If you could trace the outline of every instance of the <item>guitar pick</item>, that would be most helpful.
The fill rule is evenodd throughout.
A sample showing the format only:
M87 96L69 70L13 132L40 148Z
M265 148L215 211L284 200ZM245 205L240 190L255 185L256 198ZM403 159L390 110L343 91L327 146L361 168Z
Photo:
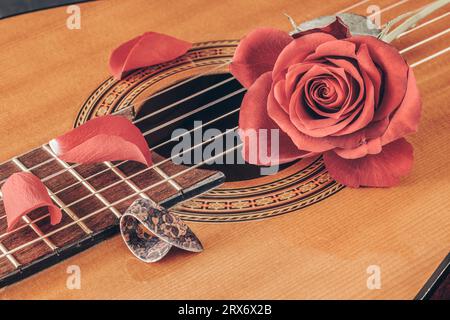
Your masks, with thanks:
M143 262L156 262L162 259L169 251L174 246L187 251L195 252L199 252L203 251L202 244L186 223L176 215L152 201L147 199L140 198L133 202L120 219L120 228L121 234L127 246L134 255Z

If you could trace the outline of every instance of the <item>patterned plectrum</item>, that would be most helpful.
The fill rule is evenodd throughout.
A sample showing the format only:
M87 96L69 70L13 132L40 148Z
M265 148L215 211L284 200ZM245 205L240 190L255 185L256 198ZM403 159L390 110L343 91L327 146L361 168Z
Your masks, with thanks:
M150 200L141 198L133 202L120 219L120 228L122 236L127 246L137 258L145 262L156 262L163 258L168 252L173 245L181 249L194 252L199 252L203 251L202 244L189 227L180 218L169 211Z

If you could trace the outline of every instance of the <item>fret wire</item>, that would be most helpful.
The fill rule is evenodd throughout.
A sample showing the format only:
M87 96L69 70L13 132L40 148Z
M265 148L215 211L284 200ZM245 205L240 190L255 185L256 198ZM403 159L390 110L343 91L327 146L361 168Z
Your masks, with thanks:
M41 166L50 162L54 160L50 158L33 166L27 169L31 170L30 171L40 167ZM17 156L15 156L15 158L19 158L32 152L39 149L41 147L37 147L21 155ZM10 159L0 164L0 167L8 162L13 161ZM1 179L0 184L5 182L8 179L6 178L2 180Z
M46 145L43 148L55 159L60 163L63 167L68 168L68 172L78 180L80 181L82 185L86 188L101 201L104 205L108 206L110 204L108 200L105 198L93 188L91 184L86 181L78 172L73 169L67 167L70 167L66 162L56 156L52 150ZM120 214L116 208L112 207L111 210L116 216L116 217L120 218ZM69 207L69 205L66 206Z
M6 232L2 234L0 234L0 240L9 235L20 230L29 226L29 224L23 224L19 226L8 232ZM34 223L36 223L44 219L45 218L51 216L49 215L51 214L47 213L29 222Z
M58 247L49 239L35 223L33 223L29 217L25 215L24 215L21 217L24 222L33 229L36 234L43 237L43 240L52 251L55 251Z
M0 251L2 254L1 258L6 256L6 257L14 267L15 268L17 269L21 265L16 259L13 255L8 253L8 249L1 243L0 244Z
M58 197L46 186L45 187L50 196L52 200L56 202L60 208L66 212L74 221L80 218L69 208L66 208L63 201ZM13 158L12 160L22 171L29 172L28 170L17 158ZM88 234L92 233L92 232L85 224L81 222L79 225L84 232Z
M175 190L180 191L183 189L177 182L171 179L170 178L165 172L158 167L153 167L154 171L160 175L163 179L167 179L169 184L175 189Z
M122 182L124 182L131 188L136 192L138 192L140 196L144 198L152 201L155 202L154 200L149 197L146 193L142 192L142 191L136 184L131 181L127 179L123 172L116 168L111 162L107 161L103 163L114 173L120 178Z
M39 236L45 236L44 234L40 228L34 223L37 221L32 221L28 216L24 215L20 218L26 223L21 226L25 227L29 227ZM52 251L56 250L58 248L51 241L51 240L46 237L44 239L44 241ZM10 233L11 232L7 232L7 233L0 235L0 239L1 239L5 236L2 235L6 235ZM1 191L0 192L0 197L4 197Z
M170 178L173 179L194 169L204 164L238 148L242 147L243 144L241 143L213 157L211 157L171 176ZM73 225L78 222L83 221L109 208L110 207L106 207L97 210L84 216L77 221L73 221L59 228L48 233L47 232L47 236L50 236L59 232ZM29 242L8 251L0 255L0 258L4 257L5 255L12 254L42 239L39 237ZM140 193L136 192L125 197L110 204L110 206L114 206L139 194ZM154 184L141 190L145 192L149 190L166 182L165 180L161 180Z

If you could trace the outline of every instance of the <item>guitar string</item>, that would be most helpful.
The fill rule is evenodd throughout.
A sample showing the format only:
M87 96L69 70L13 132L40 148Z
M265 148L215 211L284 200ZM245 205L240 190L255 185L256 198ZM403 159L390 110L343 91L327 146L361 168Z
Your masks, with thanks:
M444 49L429 56L423 59L412 64L411 67L414 67L419 65L423 63L433 59L449 51L450 49L450 47L449 47L445 49ZM0 259L1 258L11 253L7 252L2 255L0 255ZM45 235L42 237L44 238L50 235L47 235L49 234ZM168 177L167 179L169 180L174 177ZM186 170L190 169L194 169L194 167L191 167ZM105 210L107 208L102 208L102 210ZM163 180L159 182L166 182ZM121 199L121 201L124 201L124 199ZM16 230L12 230L13 233ZM152 186L151 186L147 188L154 187ZM238 147L240 146L236 146L235 148ZM434 20L437 21L438 19ZM229 149L227 152L230 151ZM407 30L410 31L412 30Z
M145 116L140 118L133 121L134 124L138 123L152 116L169 109L196 96L197 96L232 80L236 78L232 77L228 78L221 82L217 83L212 86L208 87L203 90L192 95L184 98ZM230 63L231 59L230 60L213 68L212 69L199 74L191 78L186 79L169 87L155 93L139 102L141 104L158 96L163 93L167 92L172 89L182 85L190 82L202 76L209 74L226 66ZM73 169L81 165L79 164L73 164L68 167L56 172L53 174L44 178L50 179L69 170ZM54 161L53 157L46 160L27 169L31 171L36 169L41 166ZM403 0L400 1L382 9L380 13L391 9L399 5L400 2L405 1ZM352 8L354 8L364 3L366 3L363 1L334 14L345 12ZM112 114L117 114L123 112L123 109L115 112ZM0 183L1 184L8 178L4 178ZM41 181L47 181L46 179ZM27 154L33 150L26 153ZM117 165L124 164L121 163Z
M96 173L96 174L90 176L85 178L85 180L87 180L93 177L109 170L110 170L110 168L106 168L106 169ZM73 186L81 183L82 182L77 182L73 184L64 188L63 189L56 192L57 193L59 193ZM59 172L56 173L43 179L43 181L45 181L44 179L49 179L57 175ZM158 146L156 147L158 147L172 141L172 139L165 142L164 142ZM124 161L122 162L117 164L114 166L118 166L128 161ZM239 110L239 108L236 109L231 112L235 112ZM6 218L5 214L4 216L0 217L0 219L5 218ZM153 168L160 163L156 163L158 164L152 166L151 168ZM407 49L402 51L404 52L410 49L406 48ZM209 122L212 122L218 119L213 119L213 120ZM197 128L193 128L195 129L189 130L192 131ZM189 133L188 131L187 133L183 133L185 134ZM51 159L49 160L53 160L55 159ZM154 150L156 148L155 146ZM223 66L222 64L221 67ZM67 170L62 170L65 171ZM107 186L110 187L112 186Z
M159 185L188 172L202 165L208 161L212 160L242 146L242 143L232 148L227 150L216 156L203 161L176 174L163 180L162 180L155 184L141 190L135 193L117 201L107 206L93 212L77 220L72 221L71 223L35 239L20 246L7 251L0 255L0 258L2 258L12 254L17 251L26 247L34 243L52 235L65 229L66 228L95 215L126 200L143 192L145 192ZM431 60L440 55L450 50L450 47L447 48L419 61L420 63L416 64L416 66ZM44 218L45 217L41 217L30 222L30 224L34 222ZM15 229L8 233L9 234L14 232L19 229ZM26 226L29 224L19 227L21 228ZM3 233L0 237L3 238ZM430 59L428 58L433 57Z
M370 0L363 0L359 2L349 6L335 13L336 14L338 14L346 12L362 5L363 4L368 2Z

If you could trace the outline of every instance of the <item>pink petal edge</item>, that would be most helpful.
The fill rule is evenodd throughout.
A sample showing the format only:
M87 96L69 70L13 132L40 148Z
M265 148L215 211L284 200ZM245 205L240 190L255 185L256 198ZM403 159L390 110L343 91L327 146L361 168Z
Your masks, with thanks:
M305 156L310 153L298 149L292 141L276 124L267 114L267 98L272 84L271 72L266 72L255 81L244 97L241 107L239 118L239 133L244 144L242 151L243 158L250 163L260 165L270 165L286 163ZM266 159L260 159L259 149L267 147L266 154L272 156L272 140L271 129L278 129L279 139L278 158L269 157ZM259 134L261 129L267 129L267 142L261 140ZM251 140L256 138L256 142ZM256 154L251 153L253 150Z
M51 224L54 225L58 224L61 220L62 216L61 210L53 203L44 184L35 176L31 173L27 172L21 172L13 174L9 177L1 188L8 226L7 231L13 230L16 225L23 216L40 207L47 207L50 215Z
M67 162L76 163L91 163L107 161L132 160L148 165L152 164L151 154L146 141L139 129L129 120L121 116L109 115L95 118L65 134L50 141L49 145L55 154L61 159Z
M373 187L390 187L399 183L401 177L405 176L411 171L413 162L413 147L404 139L399 139L389 144L385 145L380 153L366 156L362 158L354 159L346 159L342 158L333 151L330 151L323 154L325 165L330 175L337 181L347 186L357 188L362 186Z
M230 65L230 71L239 81L244 87L248 88L264 73L272 70L276 60L281 51L294 39L284 31L271 28L260 28L251 32L241 40L234 54L232 63Z
M154 65L170 61L184 54L192 47L191 43L175 38L171 36L154 32L147 32L122 44L113 51L110 57L109 64L110 71L114 78L118 80L122 79L127 72L139 68Z

